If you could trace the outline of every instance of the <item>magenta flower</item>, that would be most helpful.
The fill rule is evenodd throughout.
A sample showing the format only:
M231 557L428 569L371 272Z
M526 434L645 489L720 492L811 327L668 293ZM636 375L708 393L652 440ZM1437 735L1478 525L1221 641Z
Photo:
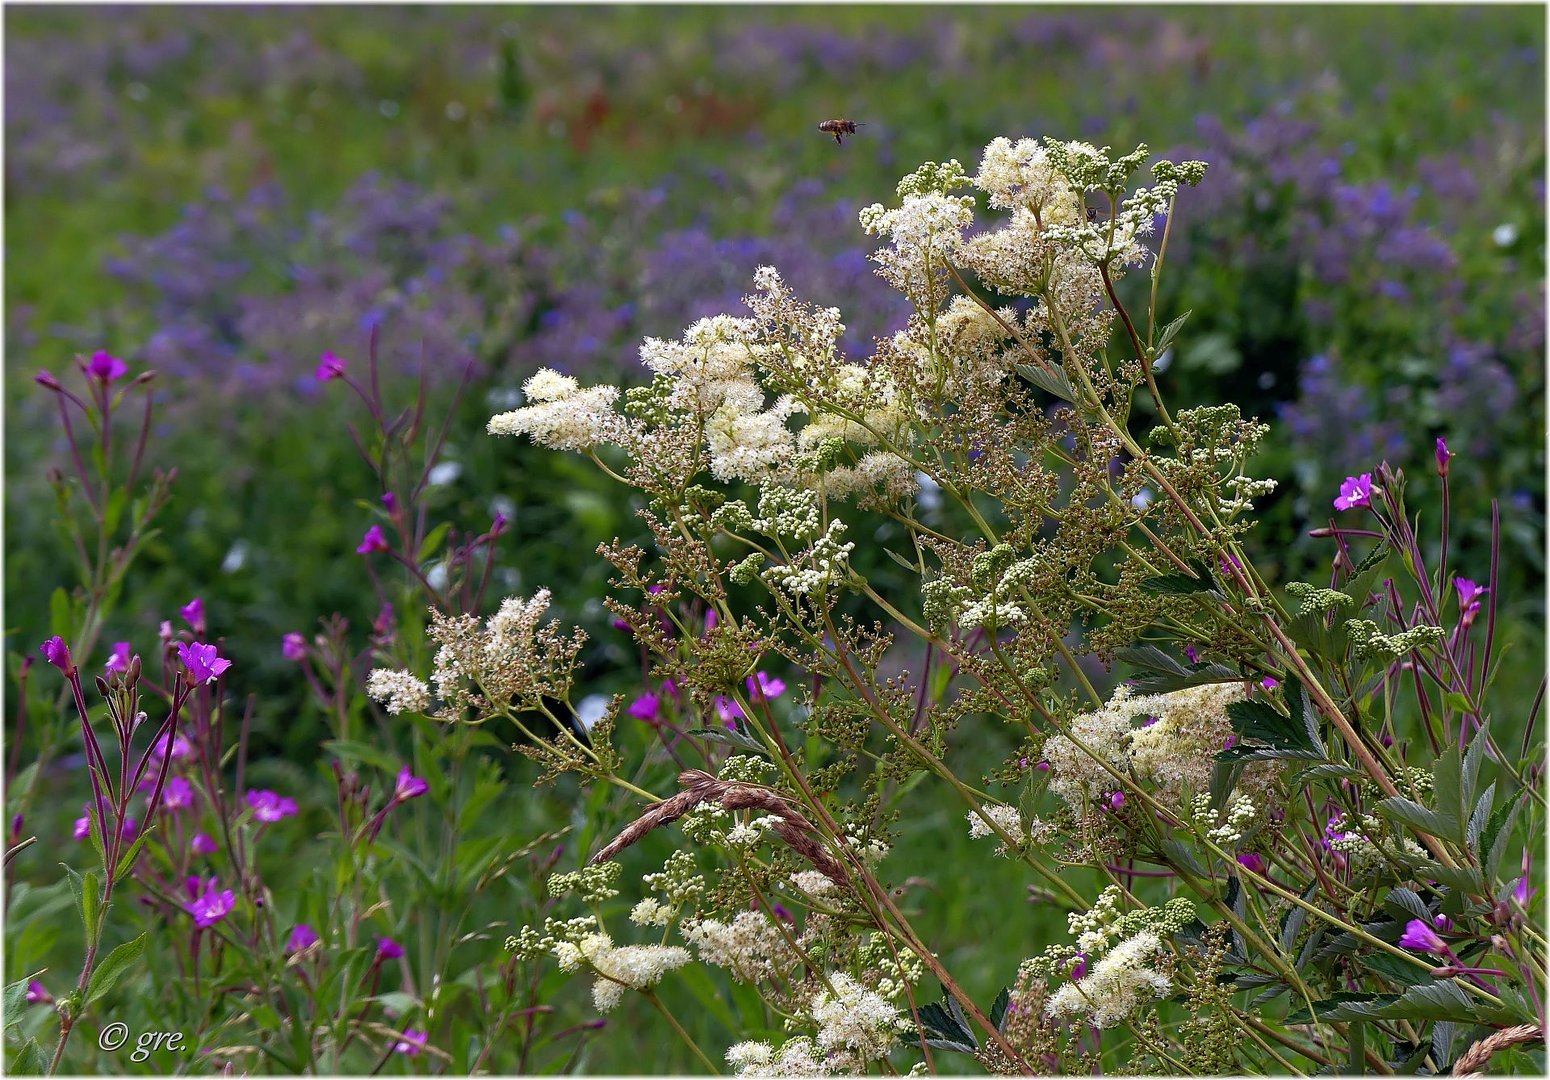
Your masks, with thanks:
M91 809L89 803L84 809L83 816L75 820L73 828L73 839L80 841L89 839L91 828Z
M627 714L649 724L656 724L660 722L660 714L661 704L660 697L656 694L648 692L636 698L627 708Z
M41 647L41 652L46 661L60 670L68 676L73 669L70 652L62 637L56 635L43 643Z
M1048 761L1041 760L1035 764L1034 768L1039 771L1044 771L1046 772L1050 770L1050 765Z
M1072 966L1070 974L1070 978L1074 981L1078 981L1086 975L1088 958L1086 953L1078 953Z
M719 622L718 616L714 610L707 610L704 622L704 630L707 633L716 628Z
M189 757L193 752L192 744L181 734L177 734L174 738L170 733L164 736L153 745L151 752L156 755L158 761L167 754L169 737L172 741L171 752L172 759L176 761Z
M390 547L380 526L374 524L368 528L356 550L357 554L366 555L376 552L390 550Z
M163 800L162 805L164 809L175 812L192 807L195 800L195 790L187 779L175 776L167 780L163 790Z
M507 529L509 524L509 520L507 516L501 512L497 511L493 517L489 532L491 536L501 536Z
M1186 645L1183 650L1187 658L1191 664L1198 664L1200 661L1198 651L1191 645Z
M1340 487L1340 494L1333 502L1334 509L1343 510L1371 506L1372 482L1372 473L1365 473L1357 477L1347 477Z
M389 515L396 513L398 504L396 496L392 491L387 491L381 497L381 502Z
M178 642L177 647L179 657L194 684L213 682L231 666L231 661L220 657L214 644Z
M267 823L275 823L298 813L298 805L293 799L281 796L270 790L250 790L246 794L246 800L253 813L256 820Z
M88 373L105 383L110 383L125 375L129 369L123 360L113 356L106 351L98 350L93 355L87 366Z
M212 855L219 851L218 844L207 834L200 832L193 837L191 844L193 852L200 855Z
M206 627L204 606L201 598L196 597L186 605L179 609L181 615L190 625L197 634L204 634Z
M394 794L394 802L400 803L424 794L428 789L428 783L423 779L412 775L411 769L406 765L401 770L397 778Z
M132 818L126 818L122 823L122 833L124 841L133 841L140 831L136 819Z
M1267 692L1274 691L1280 684L1279 680L1272 677L1267 676L1260 682L1260 686Z
M1527 912L1531 901L1537 890L1530 887L1531 857L1529 850L1525 849L1522 856L1521 867L1521 875L1511 895L1520 908Z
M391 938L383 937L378 939L378 946L376 956L377 962L401 958L404 954L403 947Z
M1445 932L1451 931L1455 928L1452 920L1444 914L1439 914L1433 917L1433 925L1437 930Z
M159 639L164 642L170 642L174 639L176 635L172 627L170 620L164 620L160 623L159 630Z
M282 655L286 660L299 662L307 656L307 648L305 640L302 634L295 632L291 632L284 635L282 642Z
M1448 948L1442 939L1426 921L1419 919L1412 919L1407 923L1405 931L1397 943L1402 947L1425 952L1440 956L1450 955Z
M785 691L787 687L782 679L770 677L765 671L758 671L755 676L749 677L746 681L751 698L755 701L766 700L773 700L780 697Z
M724 726L730 729L735 729L735 720L745 715L740 705L723 695L718 695L714 700L714 707Z
M1447 477L1449 473L1449 465L1452 455L1449 449L1445 438L1440 437L1436 439L1435 452L1436 462L1439 476L1443 478Z
M198 893L184 909L194 916L196 927L207 928L222 920L231 912L235 905L235 892L229 889L218 891L219 879L213 876L204 881L203 893Z
M62 386L54 375L46 369L40 369L34 377L36 383L52 390L61 390Z
M294 927L289 936L286 948L287 953L300 952L318 943L320 939L314 929L307 924L301 923Z
M325 351L321 355L319 364L315 372L315 378L321 381L329 381L343 377L346 366L346 361L330 351Z
M1227 736L1224 741L1224 749L1230 749L1236 745L1238 737L1235 733Z
M1109 807L1115 811L1121 810L1125 806L1127 801L1123 792L1119 791L1115 791L1110 796L1108 800Z
M1458 596L1461 613L1461 621L1464 626L1472 625L1481 608L1480 598L1491 590L1465 578L1455 577L1454 584Z
M128 670L131 654L131 644L125 640L115 644L111 655L104 665L105 670L109 672L123 673Z
M1240 854L1236 858L1237 863L1251 872L1257 874L1263 874L1266 867L1264 858L1259 853L1249 852Z
M412 1056L419 1054L424 1048L428 1040L428 1031L407 1029L403 1033L403 1037L394 1046L394 1052Z
M31 980L28 984L25 1000L29 1003L37 1003L48 1004L55 1000L39 980Z

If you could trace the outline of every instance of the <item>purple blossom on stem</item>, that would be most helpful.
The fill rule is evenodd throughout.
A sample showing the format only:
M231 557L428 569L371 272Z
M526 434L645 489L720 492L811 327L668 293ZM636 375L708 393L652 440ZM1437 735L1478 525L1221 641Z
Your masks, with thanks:
M26 995L26 1001L31 1004L50 1004L55 1000L43 984L37 980L31 980L28 984Z
M320 361L315 372L315 377L320 381L329 381L343 377L346 366L346 361L330 351L326 351L321 354Z
M297 803L291 798L281 796L270 790L250 790L246 794L246 800L253 813L256 820L267 823L275 823L298 813Z
M204 606L201 598L196 597L180 609L180 614L189 624L196 634L203 634L206 629Z
M390 515L397 513L398 502L396 496L393 492L387 491L381 497L381 501L386 511Z
M306 658L307 648L303 635L297 632L291 632L284 635L282 642L282 655L286 660L298 662Z
M378 941L376 956L376 962L401 958L404 954L403 947L390 937L381 937Z
M410 1056L414 1056L420 1053L426 1045L428 1040L428 1031L413 1029L407 1029L403 1033L403 1037L394 1046L394 1052Z
M1449 464L1452 456L1445 438L1440 437L1436 439L1435 450L1435 455L1438 473L1441 478L1446 478L1449 474Z
M1127 801L1123 792L1116 791L1111 793L1107 801L1110 809L1115 811L1119 811L1125 806Z
M1397 943L1402 947L1429 953L1440 956L1450 955L1450 951L1442 939L1426 921L1419 919L1412 919L1407 923L1405 931Z
M73 839L80 841L89 839L91 828L91 809L89 804L85 806L83 816L75 820L73 827Z
M1260 683L1261 688L1268 693L1279 687L1280 683L1276 678L1267 676Z
M177 647L180 660L189 674L191 682L195 684L212 682L230 668L232 661L219 657L215 644L209 644L178 642Z
M123 673L128 670L131 654L131 643L124 641L115 643L111 655L104 665L104 669L109 672Z
M356 550L357 554L366 555L376 552L391 550L380 525L373 525L368 528Z
M57 668L68 676L73 669L70 652L62 637L56 635L43 643L41 647L41 652L46 661Z
M1461 613L1461 620L1465 626L1471 625L1482 607L1479 598L1489 592L1490 588L1479 586L1475 581L1455 576L1454 584L1458 597Z
M235 906L235 895L233 890L218 890L219 878L212 876L204 882L202 892L196 892L194 898L184 909L194 916L196 926L202 929L207 928L224 919Z
M126 363L122 359L115 357L103 350L98 350L93 355L87 366L88 373L105 384L110 383L127 374L128 368Z
M1371 506L1372 480L1372 473L1364 473L1359 476L1349 477L1341 484L1340 494L1332 503L1336 510L1345 510Z
M751 698L755 701L766 700L773 700L780 697L785 691L787 687L783 680L769 676L765 671L758 671L755 676L748 677L746 681Z
M40 385L52 390L62 390L62 386L54 375L46 369L40 369L34 377L34 381Z
M207 834L200 832L194 836L191 845L193 852L200 855L212 855L219 851L218 844Z
M1083 978L1087 972L1087 964L1088 958L1086 953L1078 953L1076 956L1070 972L1070 977L1073 981L1077 981Z
M714 700L714 707L724 726L730 730L735 730L736 725L735 721L744 716L741 706L729 698L723 695L718 695Z
M424 794L428 789L428 783L423 779L413 775L410 767L404 766L397 777L393 799L394 803L401 803Z
M192 807L195 800L195 791L191 783L185 778L176 776L167 780L163 792L161 805L163 809L175 812Z
M181 733L173 737L170 733L165 735L152 746L151 753L155 755L158 761L167 754L169 737L172 741L171 750L171 756L174 761L184 759L190 756L194 752L191 744Z
M1197 650L1191 645L1186 645L1183 650L1185 655L1191 664L1198 664L1200 660Z
M636 698L627 708L627 714L649 724L657 724L660 720L660 699L658 695L653 693L646 693Z
M1248 852L1239 854L1236 858L1236 862L1245 869L1256 874L1263 874L1266 867L1265 860L1259 853Z
M307 924L301 923L295 926L291 932L288 939L286 949L287 953L294 953L302 951L318 943L319 938L315 930Z

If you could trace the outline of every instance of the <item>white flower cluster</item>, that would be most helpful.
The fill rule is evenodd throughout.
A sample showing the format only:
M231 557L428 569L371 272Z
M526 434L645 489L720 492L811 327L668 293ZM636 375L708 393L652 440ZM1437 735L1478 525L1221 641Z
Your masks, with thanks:
M375 669L368 676L366 686L369 697L383 705L390 714L426 712L430 707L431 701L429 689L426 683L403 670Z
M901 1016L900 1010L881 995L863 986L848 974L834 973L828 977L833 990L819 990L808 1010L819 1029L815 1041L819 1049L829 1054L848 1057L861 1067L886 1055L897 1034L910 1025Z
M990 207L1006 210L1022 210L1039 214L1042 221L1051 224L1073 224L1083 218L1081 196L1050 162L1049 154L1038 140L1025 138L1014 143L1005 137L996 137L985 149L978 174L974 178L975 185L987 193Z
M825 534L817 539L805 552L801 553L790 563L771 566L761 573L766 580L783 588L794 597L821 594L831 586L844 581L848 575L848 559L855 546L853 542L839 542L847 530L845 523L837 519L831 519Z
M619 442L628 429L625 420L612 409L619 393L617 388L605 385L581 389L575 379L543 368L525 383L523 388L530 405L497 415L488 422L487 431L493 435L529 435L534 442L554 449L587 450L599 444Z
M813 897L820 897L832 894L838 887L837 883L827 875L817 870L808 869L792 873L790 880L795 887L802 892Z
M1240 795L1234 799L1230 806L1224 823L1207 830L1206 835L1212 842L1224 847L1239 844L1258 816L1258 809L1250 798Z
M1012 806L987 804L978 811L968 811L969 835L971 840L1000 835L987 823L986 818L1003 832L1011 836L1019 844L1025 843L1030 837L1029 832L1025 830L1018 810ZM997 854L1010 854L1004 841L997 847ZM1036 825L1042 825L1036 819Z
M683 939L695 946L700 961L727 969L735 981L757 983L791 966L798 958L779 928L761 911L740 912L730 923L709 919L690 920L682 926Z
M1072 718L1070 732L1120 776L1134 776L1158 799L1170 806L1185 806L1185 796L1208 790L1217 755L1234 733L1225 706L1243 698L1242 684L1235 682L1192 687L1164 694L1135 695L1129 686L1120 685L1103 708ZM1113 775L1069 737L1060 734L1047 739L1043 752L1050 766L1050 790L1076 808L1094 803L1119 785ZM1250 763L1240 784L1243 790L1253 794L1256 780L1274 775L1274 763Z
M1056 1018L1066 1015L1081 1016L1098 1028L1114 1027L1130 1018L1147 1002L1168 993L1172 987L1172 979L1148 966L1162 949L1162 941L1155 932L1141 931L1111 948L1084 977L1061 987L1046 1003L1046 1014Z
M619 1003L626 989L644 990L656 985L666 972L687 964L691 958L687 950L677 946L653 945L616 946L607 934L599 932L588 936L575 943L560 941L553 951L561 970L574 971L586 966L598 975L593 986L594 1005L602 1012L609 1011Z

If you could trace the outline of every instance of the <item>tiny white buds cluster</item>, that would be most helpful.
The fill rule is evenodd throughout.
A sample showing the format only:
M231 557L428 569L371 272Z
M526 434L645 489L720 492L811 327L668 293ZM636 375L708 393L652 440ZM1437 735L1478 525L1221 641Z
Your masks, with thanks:
M432 704L428 685L407 671L382 669L375 669L368 676L366 686L368 696L383 705L390 714L412 713L425 713Z

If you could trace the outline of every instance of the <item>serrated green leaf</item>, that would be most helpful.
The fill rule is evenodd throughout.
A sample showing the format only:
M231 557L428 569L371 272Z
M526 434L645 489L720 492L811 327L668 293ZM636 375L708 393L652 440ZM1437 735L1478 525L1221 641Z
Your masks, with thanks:
M1417 985L1433 980L1426 968L1406 962L1388 953L1374 953L1357 957L1360 964L1392 982L1405 986Z
M1144 592L1156 595L1174 595L1185 596L1216 591L1209 578L1203 580L1183 574L1168 574L1143 580L1140 584L1140 589Z
M1186 845L1176 837L1170 837L1161 841L1160 850L1167 857L1170 865L1180 866L1200 877L1208 877L1208 872L1199 863Z
M1010 1002L1009 988L1002 988L998 993L993 1003L989 1017L994 1027L999 1031L1002 1027Z
M1336 763L1325 763L1303 769L1291 775L1287 783L1293 787L1299 787L1315 780L1326 779L1359 779L1367 774L1348 766Z
M1430 830L1435 835L1459 842L1463 840L1464 823L1469 809L1464 803L1463 792L1463 772L1460 751L1455 747L1450 747L1434 760L1432 770L1433 777L1431 799L1434 814L1442 831Z
M1453 867L1445 867L1435 862L1421 861L1414 866L1412 872L1420 876L1466 893L1478 895L1486 891L1484 880L1479 870L1471 866Z
M1300 719L1282 714L1267 702L1256 699L1230 702L1226 709L1233 728L1240 737L1264 743L1277 749L1318 752L1322 749L1309 735L1305 726Z
M143 828L130 846L120 858L115 875L115 880L122 880L127 877L145 844L154 829L154 823Z
M1289 955L1298 935L1307 919L1307 909L1293 904L1282 919L1277 944L1282 955ZM1316 882L1306 889L1302 895L1303 901L1308 902L1317 891L1318 883Z
M1494 782L1481 793L1467 824L1465 837L1467 846L1479 858L1482 854L1479 848L1479 842L1485 827L1490 818L1496 786Z
M48 1062L36 1037L29 1037L18 1052L6 1054L5 1071L11 1075L38 1076L45 1075L48 1069Z
M1433 980L1407 988L1402 994L1342 993L1316 1004L1311 1014L1306 1010L1298 1010L1286 1017L1285 1023L1292 1024L1316 1022L1323 1023L1359 1020L1448 1020L1466 1023L1507 1025L1517 1022L1515 1014L1505 1007L1494 1007L1466 992L1456 980Z
M1076 393L1065 373L1052 368L1047 370L1033 365L1021 364L1016 367L1017 373L1031 384L1069 403L1076 403Z
M1524 792L1519 797L1504 803L1493 812L1482 834L1481 843L1482 866L1485 872L1493 881L1498 878L1501 859L1511 838L1512 830L1519 812L1525 803L1527 796Z
M6 985L3 996L3 1014L7 1027L20 1020L20 1014L31 976Z
M136 938L117 947L98 965L91 978L83 1004L90 1005L108 993L119 980L140 957L144 951L148 934L143 933Z
M83 876L81 901L82 905L81 913L88 942L97 940L99 929L99 911L101 899L101 889L95 874L90 871Z
M1444 823L1436 813L1419 803L1407 798L1391 797L1382 800L1375 806L1379 814L1424 833L1436 836L1444 835Z
M1383 906L1387 912L1399 921L1407 921L1417 919L1430 922L1432 918L1432 912L1417 893L1406 887L1395 887L1390 890L1384 899Z
M724 728L703 727L686 731L688 735L714 742L718 742L768 756L768 749L763 743L740 731Z

